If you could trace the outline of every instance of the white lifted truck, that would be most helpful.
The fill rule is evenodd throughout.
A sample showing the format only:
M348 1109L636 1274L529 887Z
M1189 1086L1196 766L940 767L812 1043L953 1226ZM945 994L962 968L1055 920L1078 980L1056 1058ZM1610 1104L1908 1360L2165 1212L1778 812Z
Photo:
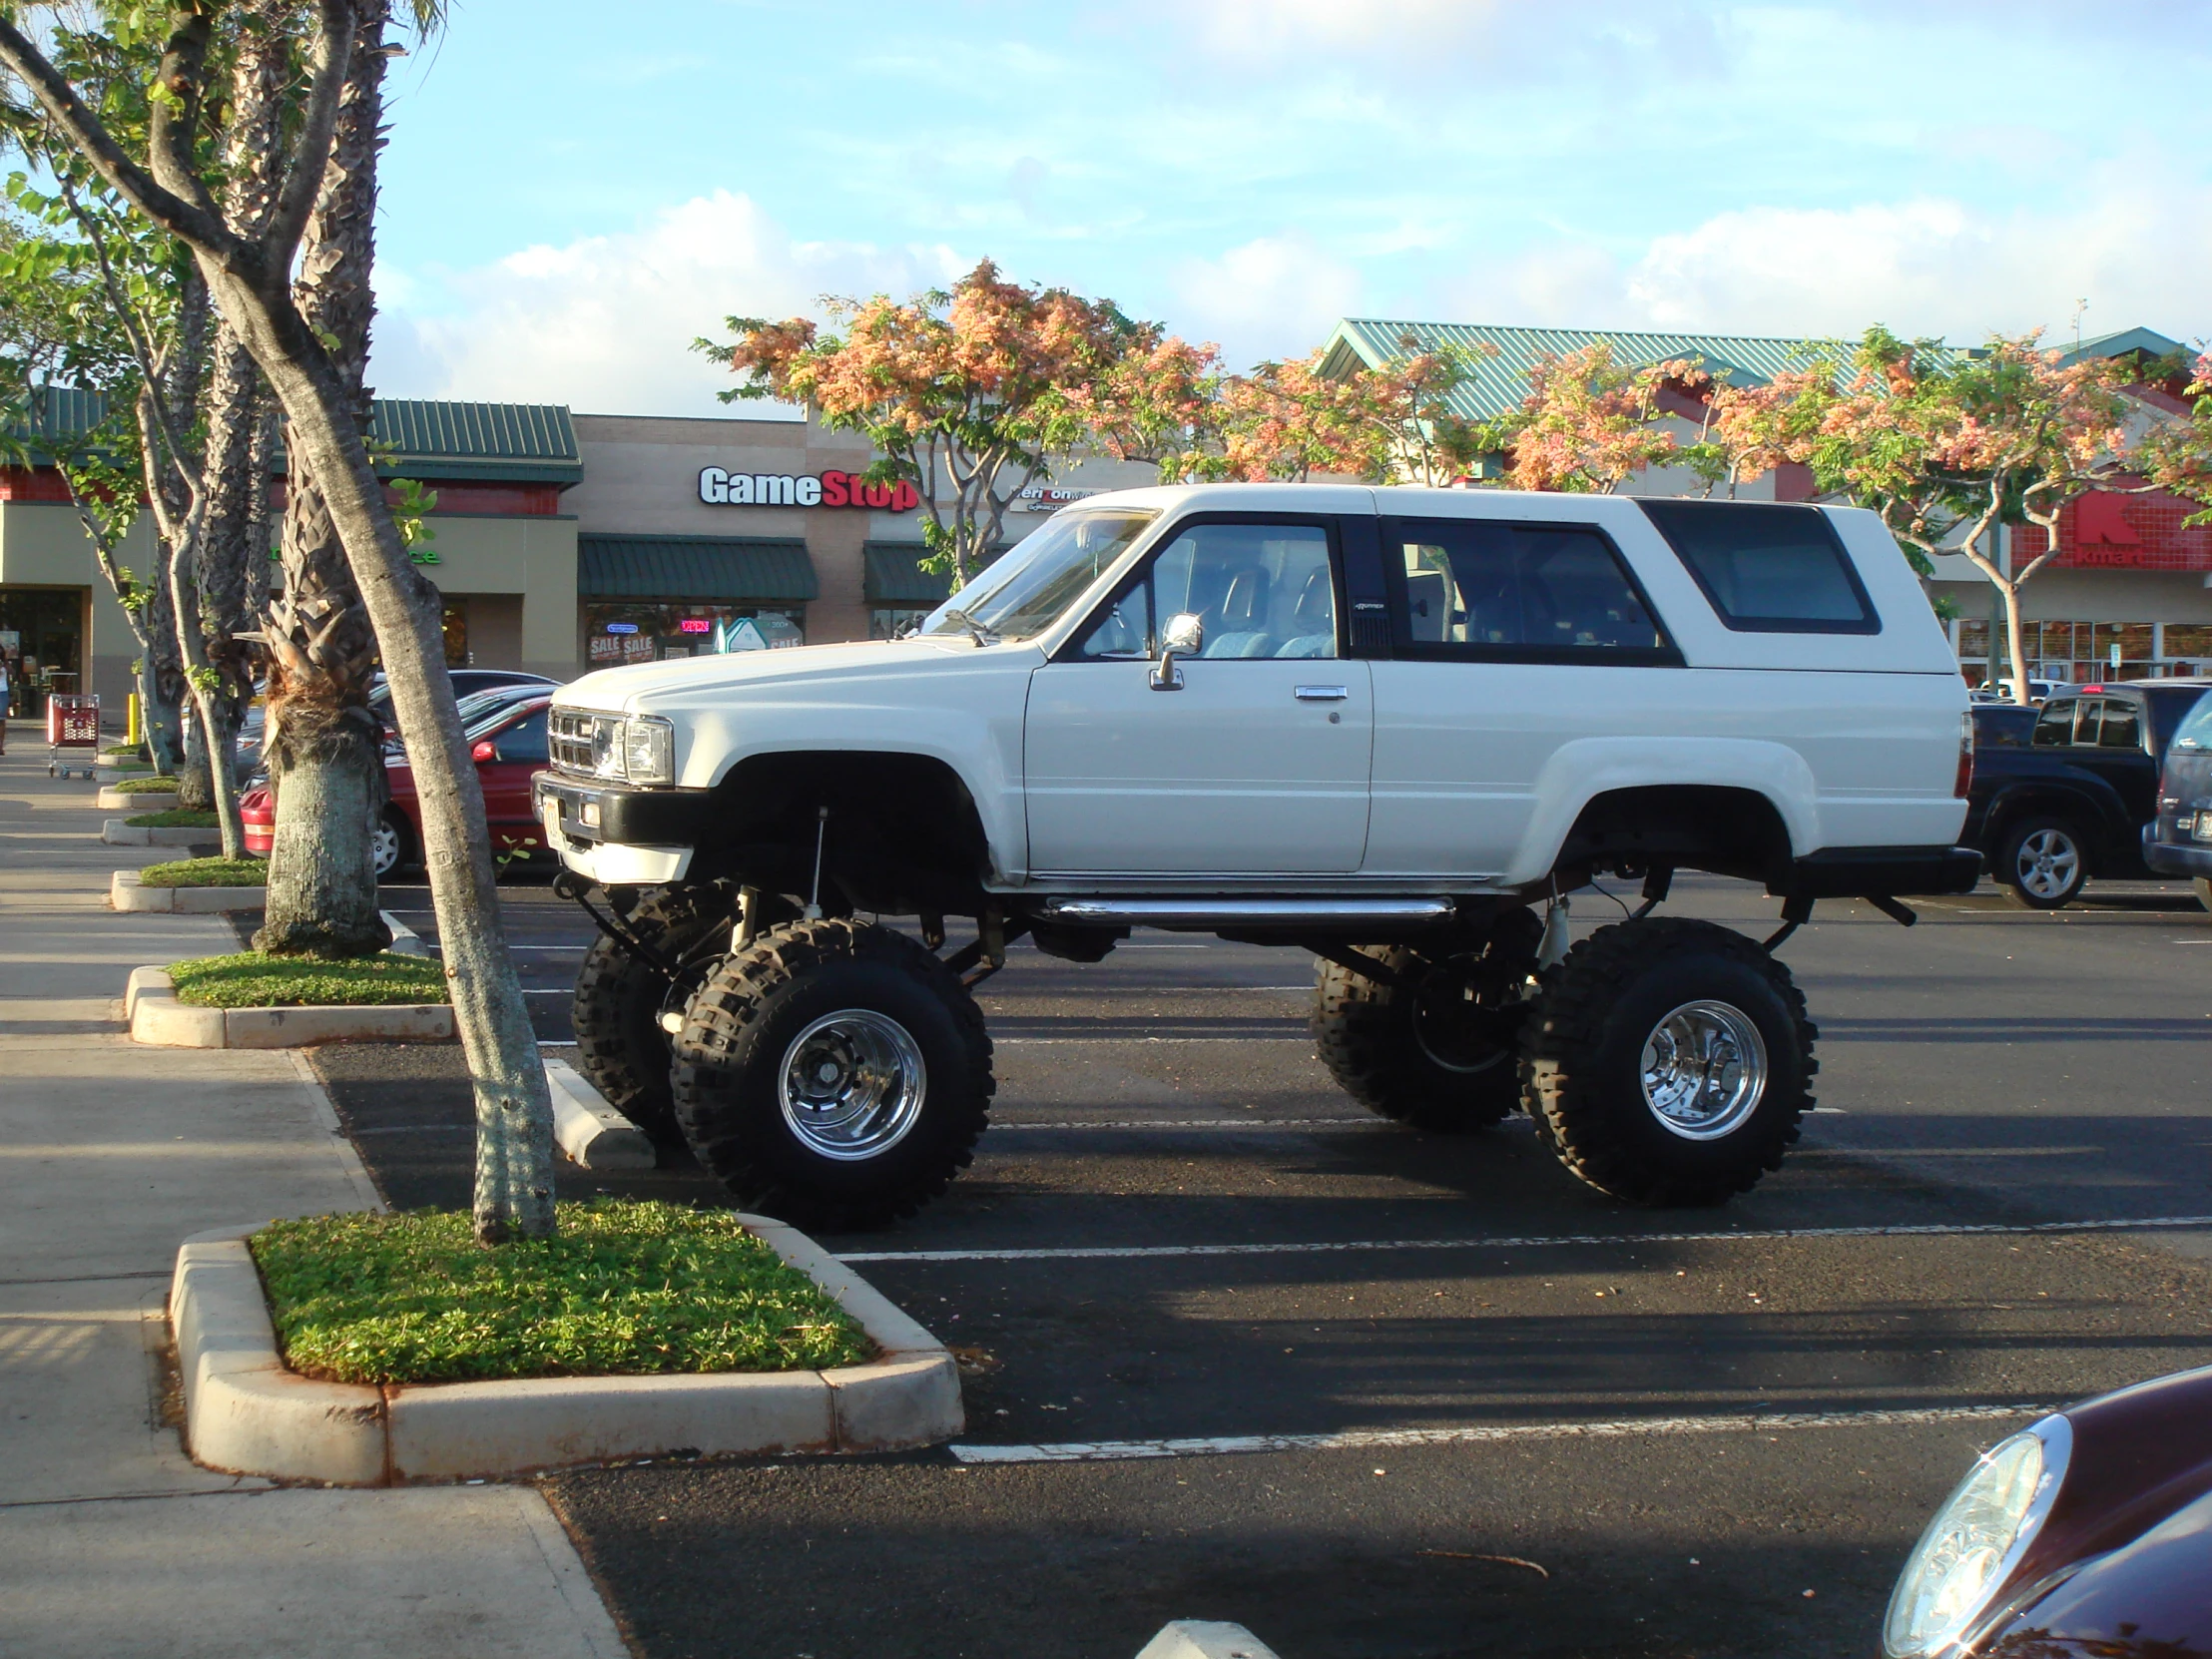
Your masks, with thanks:
M1955 660L1905 559L1872 513L1811 506L1317 485L1231 485L1118 491L1065 508L900 640L671 661L594 673L558 693L536 803L571 895L600 923L573 1002L582 1067L613 1104L655 1135L680 1136L743 1203L822 1228L878 1226L930 1200L969 1162L992 1096L991 1047L972 990L1022 934L1051 956L1095 963L1139 925L1301 948L1318 958L1312 1025L1322 1060L1356 1100L1422 1131L1470 1131L1522 1108L1573 1174L1620 1200L1668 1206L1720 1202L1778 1166L1809 1104L1816 1030L1773 947L1825 897L1863 897L1910 924L1900 896L1970 888L1979 856L1958 847L1973 733ZM1756 879L1781 900L1779 930L1764 943L1710 922L1651 915L1678 868ZM1567 949L1558 899L1606 874L1641 882L1641 908Z

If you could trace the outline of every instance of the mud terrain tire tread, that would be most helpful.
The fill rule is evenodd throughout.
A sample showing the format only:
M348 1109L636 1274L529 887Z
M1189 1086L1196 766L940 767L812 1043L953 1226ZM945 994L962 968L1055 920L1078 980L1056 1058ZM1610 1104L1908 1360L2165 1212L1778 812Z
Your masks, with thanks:
M656 1023L666 989L662 977L605 935L596 933L579 970L571 1005L579 1069L617 1111L657 1140L679 1140L670 1077L670 1037ZM671 887L647 895L626 920L631 930L656 951L681 953L730 918L727 898L706 887Z
M1485 1072L1452 1075L1427 1062L1416 1046L1402 989L1383 985L1325 958L1317 958L1316 988L1310 1024L1319 1058L1340 1086L1355 1101L1382 1116L1427 1132L1462 1133L1491 1127L1509 1117L1520 1103L1515 1058L1509 1049ZM1415 952L1402 946L1366 950L1383 967L1402 974L1416 964Z
M903 1219L940 1194L971 1161L993 1096L992 1050L983 1015L969 990L943 961L903 933L846 918L792 922L764 931L748 949L725 960L692 1000L684 1031L675 1044L672 1078L676 1118L694 1153L746 1208L830 1233L872 1229ZM908 1010L897 1015L923 1049L928 1069L926 1107L912 1131L877 1162L834 1166L797 1151L776 1108L773 1069L783 1057L756 1046L782 1007L822 975L844 965L889 971L923 994L934 1030L917 1029Z
M1806 1001L1785 966L1752 939L1715 923L1664 916L1611 924L1577 943L1546 978L1537 1007L1524 1027L1519 1071L1523 1098L1540 1138L1566 1168L1584 1183L1614 1198L1654 1208L1714 1205L1751 1188L1768 1172L1779 1168L1814 1100L1807 1086L1817 1071L1817 1028L1806 1016ZM1619 1044L1634 1041L1639 1056L1648 1028L1631 1031L1622 1023L1643 1024L1629 1003L1662 974L1671 983L1657 1001L1689 999L1702 993L1689 983L1699 961L1748 971L1774 996L1776 1007L1742 1009L1758 1021L1769 1048L1769 1092L1750 1120L1723 1140L1703 1143L1673 1140L1644 1103L1630 1054L1624 1077ZM1778 1033L1791 1039L1788 1051L1776 1053ZM1602 1074L1607 1057L1614 1063L1611 1077Z

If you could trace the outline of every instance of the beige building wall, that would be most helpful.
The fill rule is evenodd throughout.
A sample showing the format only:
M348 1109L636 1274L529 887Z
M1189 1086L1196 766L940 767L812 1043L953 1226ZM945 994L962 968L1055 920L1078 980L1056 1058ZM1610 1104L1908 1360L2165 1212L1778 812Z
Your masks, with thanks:
M86 690L102 697L103 716L121 719L127 695L135 688L130 666L140 653L130 620L98 567L92 544L74 507L61 503L0 501L0 584L77 590L90 609L85 651ZM143 577L150 570L153 542L151 519L143 514L120 549L120 562Z
M565 681L582 673L576 638L577 522L573 516L432 515L428 518L438 562L424 571L449 601L478 596L515 596L505 608L484 606L485 617L514 616L512 624L495 623L482 643L472 606L470 648L477 667L518 668Z

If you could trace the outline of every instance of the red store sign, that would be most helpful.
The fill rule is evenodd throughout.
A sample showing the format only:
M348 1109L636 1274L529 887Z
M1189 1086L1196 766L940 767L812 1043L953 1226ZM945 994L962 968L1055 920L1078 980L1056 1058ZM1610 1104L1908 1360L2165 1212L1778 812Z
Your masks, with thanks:
M901 513L913 510L920 500L915 486L906 480L887 485L867 482L858 475L830 469L817 475L737 474L709 466L698 475L699 500L711 505L776 506L846 508Z

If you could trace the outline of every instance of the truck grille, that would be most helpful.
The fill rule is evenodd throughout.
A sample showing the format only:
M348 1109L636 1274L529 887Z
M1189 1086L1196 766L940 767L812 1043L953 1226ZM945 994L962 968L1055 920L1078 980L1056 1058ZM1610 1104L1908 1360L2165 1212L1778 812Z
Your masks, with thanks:
M551 759L557 769L586 776L609 776L619 755L621 717L553 709L549 725L549 744Z

